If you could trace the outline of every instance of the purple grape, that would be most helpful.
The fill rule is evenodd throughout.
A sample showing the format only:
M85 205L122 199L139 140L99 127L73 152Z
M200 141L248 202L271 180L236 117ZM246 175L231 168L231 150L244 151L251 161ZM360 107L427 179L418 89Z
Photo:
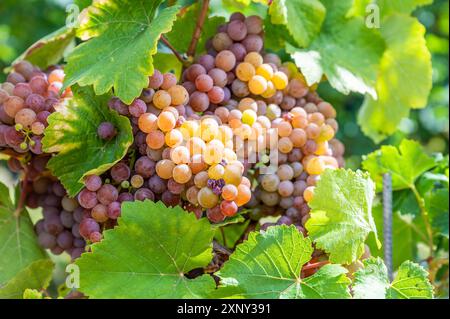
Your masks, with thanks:
M108 205L107 210L107 214L110 219L117 219L121 214L121 205L119 202L115 201Z
M60 212L60 220L63 226L67 228L72 228L72 227L75 222L73 216L73 214L64 210Z
M123 181L128 180L130 177L131 171L129 167L125 164L121 162L119 162L111 168L111 172L110 173L112 178L115 182L120 183Z
M126 192L124 193L120 193L118 197L118 202L122 203L123 202L130 201L134 201L134 196L130 193Z
M88 209L92 209L98 202L96 193L88 190L89 189L83 189L78 195L78 201L81 207Z
M150 189L146 188L139 188L134 195L135 200L142 201L146 199L153 201L155 200L155 196L153 192Z
M31 109L35 112L38 113L46 110L46 105L45 100L41 95L37 94L29 94L25 101L25 106Z
M110 184L105 184L97 191L97 195L98 201L104 205L108 205L112 202L117 200L118 198L118 192L117 188Z
M82 220L82 221L79 225L79 231L82 237L86 238L84 239L89 239L90 234L94 232L98 232L100 231L100 227L99 225L94 219L90 218L86 218Z
M56 245L56 237L50 234L45 232L41 232L38 236L38 242L40 246L46 249L51 249L55 247Z
M64 249L68 249L72 247L73 241L73 236L71 232L69 231L63 231L57 236L56 241L59 247L63 248Z
M104 140L109 140L116 136L117 134L117 132L113 124L109 122L102 122L98 127L97 132L99 137Z
M141 175L144 178L148 178L155 174L155 162L150 159L150 158L146 156L142 156L135 162L135 166L134 168L137 174Z
M56 235L60 233L64 228L59 218L60 217L56 215L54 216L49 216L49 218L46 218L44 222L44 228L46 232L52 235Z
M162 194L167 188L167 186L166 181L165 181L157 175L156 174L152 176L151 176L149 180L148 181L148 186L150 189L150 190L156 194Z
M129 113L133 116L137 118L139 117L146 112L147 108L147 106L144 101L143 101L139 99L135 99L129 107Z

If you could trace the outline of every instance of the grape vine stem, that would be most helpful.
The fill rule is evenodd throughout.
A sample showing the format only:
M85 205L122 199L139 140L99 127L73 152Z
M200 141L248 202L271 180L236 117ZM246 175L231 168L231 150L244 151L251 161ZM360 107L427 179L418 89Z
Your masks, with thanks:
M17 203L17 206L14 212L14 217L19 218L22 211L24 209L25 203L26 198L28 194L28 171L26 166L24 166L24 175L21 182L21 190L19 199Z
M187 62L185 58L183 58L183 57L163 35L161 35L160 39L173 53L176 57L183 65Z
M430 257L433 257L434 244L433 243L433 232L429 218L429 215L424 203L424 199L422 198L415 185L413 183L410 187L410 188L414 194L417 202L418 203L428 236L428 244L430 252Z
M193 57L195 54L197 45L200 38L203 27L207 14L210 0L203 0L201 9L197 20L196 25L191 42L188 49L187 54L189 57Z
M302 271L306 270L319 268L325 265L330 263L327 259L326 261L316 262L317 263L312 263L305 265L302 269Z

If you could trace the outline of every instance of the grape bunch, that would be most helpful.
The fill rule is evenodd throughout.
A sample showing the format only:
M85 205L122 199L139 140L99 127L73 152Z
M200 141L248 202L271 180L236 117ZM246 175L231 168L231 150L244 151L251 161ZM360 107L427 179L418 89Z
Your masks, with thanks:
M38 236L38 242L43 248L51 250L52 253L57 255L66 252L74 259L79 257L85 250L86 243L80 233L80 223L85 213L75 199L69 197L61 183L46 170L46 165L50 157L47 155L33 156L29 163L26 164L25 169L27 173L26 178L23 182L25 185L23 191L27 193L26 201L26 205L31 208L36 208L41 207L43 216L35 225L35 229Z
M32 156L26 163L12 156L8 162L10 169L16 172L26 169L30 193L26 199L28 207L43 207L43 219L36 224L40 244L56 254L66 251L75 259L85 250L88 244L101 241L105 230L115 227L122 210L122 203L129 201L162 201L167 207L180 206L198 218L205 216L212 223L218 223L243 211L243 217L259 220L263 216L277 216L277 223L263 223L262 230L274 224L295 225L299 231L307 235L304 226L309 217L310 209L308 204L313 199L316 184L325 169L335 169L343 166L344 145L336 138L338 127L335 108L320 98L314 88L307 85L305 79L293 62L283 62L275 53L265 52L263 22L259 17L234 13L226 24L219 26L217 32L206 44L206 53L196 58L194 63L184 70L179 83L175 75L154 70L141 94L129 106L115 96L108 102L109 108L129 119L135 139L124 158L100 175L85 176L83 189L73 198L69 198L61 184L44 168L50 154L41 154L40 140L47 124L46 119L53 111L59 100L71 96L70 88L60 95L64 74L61 68L53 67L43 72L26 62L19 62L0 90L0 148L9 148L20 154L31 150ZM100 139L109 140L120 134L111 122L102 122L96 130Z
M30 151L34 154L42 154L42 147L41 140L45 129L48 124L47 119L50 114L55 111L55 105L59 102L61 98L70 97L71 93L69 89L60 94L64 77L64 71L59 67L55 66L50 68L44 72L27 61L22 61L14 65L14 71L9 74L5 83L1 84L0 89L0 149L5 147L13 149L16 153L25 153Z

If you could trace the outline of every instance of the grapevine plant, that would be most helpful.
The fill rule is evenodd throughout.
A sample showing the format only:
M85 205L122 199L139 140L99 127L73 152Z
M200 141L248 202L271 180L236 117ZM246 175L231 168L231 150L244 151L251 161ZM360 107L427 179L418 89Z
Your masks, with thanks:
M391 135L410 110L425 107L431 86L431 58L424 41L424 27L410 13L430 0L389 1L381 0L276 0L180 1L108 0L104 1L74 1L82 13L64 27L35 43L10 66L6 82L0 85L0 150L11 171L21 177L14 192L0 183L0 298L47 298L54 265L51 256L69 254L72 268L79 272L79 284L57 289L64 298L433 298L433 285L443 264L449 264L442 249L448 242L448 159L428 156L417 142L405 139L399 147L385 146L365 157L361 170L353 171L345 168L343 144L337 138L336 108L321 98L315 89L324 81L342 94L359 93L365 96L357 118L363 132L378 143ZM414 214L418 238L429 247L429 258L420 264L410 261L414 256L394 260L395 272L392 276L382 259L382 232L380 228L380 194L385 173L391 174L395 198L413 199L415 206L400 215ZM29 208L43 211L39 220L30 220ZM367 16L367 8L375 8L373 18Z

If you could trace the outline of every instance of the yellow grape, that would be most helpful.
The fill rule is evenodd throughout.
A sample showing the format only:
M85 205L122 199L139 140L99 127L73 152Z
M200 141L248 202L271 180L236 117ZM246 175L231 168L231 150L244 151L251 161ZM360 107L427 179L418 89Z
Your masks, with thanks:
M281 137L287 137L291 135L292 131L292 127L290 123L286 121L283 121L277 125L278 135Z
M150 132L155 130L158 128L157 123L157 119L158 119L156 115L152 113L144 113L139 117L138 122L138 126L140 130L146 133L150 133Z
M267 81L267 87L266 91L261 94L261 96L265 98L269 98L275 95L276 91L276 89L272 81L270 80L271 81Z
M288 83L288 78L286 74L280 71L276 71L278 72L275 72L272 78L272 81L276 89L281 90L285 89L287 87Z
M175 165L172 160L164 159L159 161L158 161L156 165L156 172L158 176L164 179L168 179L172 178L172 172L175 166Z
M203 155L204 160L208 165L217 164L221 162L223 158L224 145L223 144L220 140L214 139L213 140L209 142L206 146L204 150Z
M317 148L315 152L313 153L316 155L325 155L327 153L328 149L328 142L326 141L322 141L324 142L317 142Z
M272 66L269 64L263 64L256 68L256 74L262 76L267 80L271 80L274 74L274 72Z
M215 207L218 203L219 199L218 195L214 194L212 190L211 189L207 187L202 187L198 193L198 202L202 207L207 208L211 208Z
M250 201L251 197L251 191L249 187L245 185L241 184L237 187L238 193L235 200L236 203L239 207L244 205L248 203Z
M242 176L242 172L240 167L237 165L228 164L225 168L224 176L223 177L226 184L231 184L236 186L240 185Z
M289 137L283 137L278 140L278 150L282 153L286 154L293 150L293 143Z
M191 170L187 164L177 164L173 169L173 173L172 171L173 178L177 183L182 184L188 183L192 176L192 174Z
M313 157L307 162L306 169L307 173L311 175L318 175L322 174L325 169L325 163L321 157Z
M203 152L206 146L206 143L199 137L193 136L195 137L190 138L187 143L186 145L188 148L190 152L190 154L203 154Z
M309 203L313 199L315 187L313 186L309 186L304 190L303 197L305 201Z
M178 146L174 148L173 148L170 153L171 160L176 164L189 163L190 159L190 154L188 148L184 146Z
M202 188L207 186L207 182L209 178L208 173L205 171L201 171L195 175L194 178L194 185L199 188Z
M219 138L224 144L229 141L232 141L233 137L233 132L231 128L229 126L225 125L221 125L220 127L219 125Z
M236 75L240 81L248 82L255 74L255 68L251 63L245 62L241 62L236 68Z
M254 111L250 109L246 109L248 110L243 111L242 116L242 123L247 124L251 126L254 124L257 118L257 113Z
M153 103L157 108L162 109L171 105L171 98L170 94L166 91L162 90L156 91L153 97Z
M248 109L252 110L256 113L258 109L258 105L254 99L247 97L240 100L238 106L239 111L243 112ZM236 116L239 116L238 112L237 114L236 112Z
M249 63L253 65L256 68L262 64L263 62L263 58L259 53L255 52L250 52L245 56L244 61Z
M225 148L223 154L223 159L229 162L237 160L237 156L235 152L231 149L229 148Z
M201 138L206 142L208 142L215 138L218 134L219 132L219 128L218 124L214 119L210 118L203 119L200 125L201 134Z
M224 174L225 170L224 166L223 166L219 164L217 164L210 166L210 168L208 170L208 175L210 179L212 179L217 180L222 178Z
M179 145L183 142L183 136L180 130L176 129L173 129L165 134L165 142L167 145L168 146L172 148Z
M256 95L259 95L265 92L267 88L267 80L263 77L259 75L256 75L252 77L248 84L250 92Z
M318 139L317 137L317 141L328 141L332 139L334 137L335 133L334 129L329 125L327 124L320 126L320 133Z
M183 136L187 139L186 137L188 137L199 136L198 131L199 133L199 123L196 121L186 121L181 124L180 129L182 130ZM185 136L185 132L186 134L187 136Z
M224 200L232 201L236 198L238 194L238 190L236 186L231 184L226 184L222 189L222 193L221 195Z
M179 85L175 85L175 86L170 87L167 92L168 92L171 98L171 104L174 105L181 105L186 104L189 98L189 95L187 91L183 86Z
M148 134L146 138L146 142L149 148L154 149L152 150L157 150L164 146L165 140L165 138L164 133L158 130L156 130L149 133Z
M175 128L176 123L176 119L173 113L168 111L164 111L163 113L162 111L158 117L157 124L160 130L164 131L162 132L167 132Z

